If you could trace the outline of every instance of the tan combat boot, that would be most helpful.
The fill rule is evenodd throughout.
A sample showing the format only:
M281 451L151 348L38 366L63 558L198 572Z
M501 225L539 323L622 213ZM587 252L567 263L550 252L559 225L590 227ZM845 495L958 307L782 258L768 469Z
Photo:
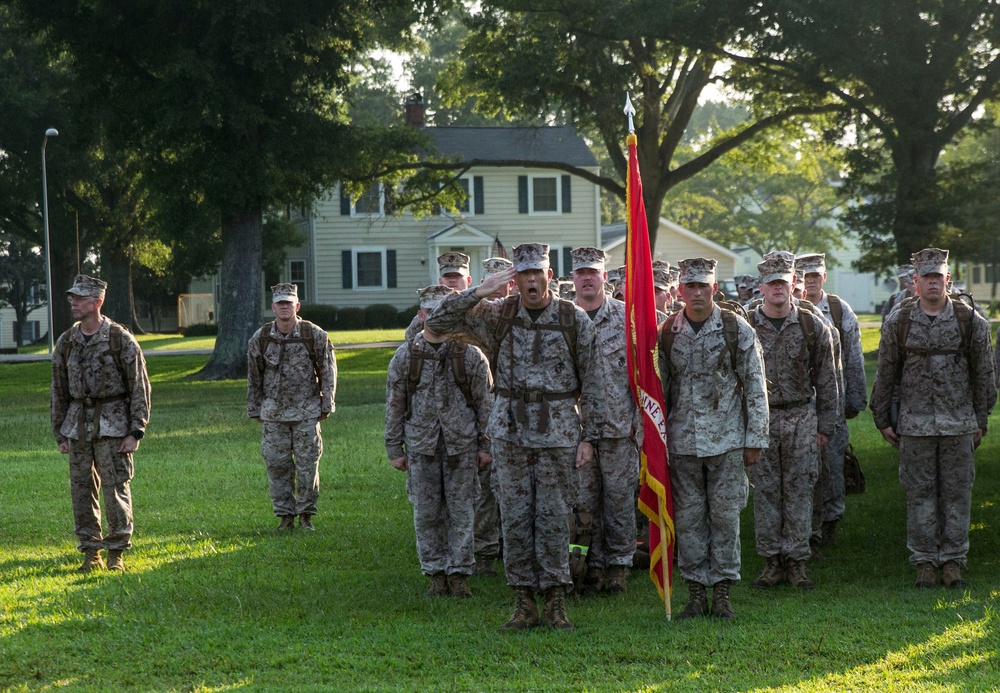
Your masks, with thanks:
M794 586L803 589L810 589L814 586L812 581L808 579L807 574L805 561L800 561L788 559L786 562L787 576L788 582Z
M295 515L289 516L281 516L280 519L279 524L276 529L276 531L288 531L294 529L294 525Z
M571 630L576 627L568 620L565 605L565 590L564 586L561 585L552 587L545 591L543 608L542 623L551 628L558 629Z
M311 531L315 531L315 528L311 521L311 515L305 514L301 514L299 517L299 528Z
M942 567L942 584L950 588L957 589L967 588L970 585L962 578L960 565L955 561L948 561Z
M676 619L681 620L688 619L700 616L706 615L709 610L706 593L706 586L693 580L687 580L687 584L689 591L689 599L682 611L678 613Z
M509 620L503 624L502 629L507 630L526 630L539 624L539 614L533 591L526 587L515 587L515 606L514 611Z
M757 588L770 588L784 581L785 577L781 556L772 556L766 558L765 566L760 575L750 586Z
M108 556L107 569L110 571L125 572L125 568L123 558L123 550L116 550L112 549L108 551Z
M104 569L105 565L101 557L99 550L95 548L89 548L85 550L85 556L83 564L77 569L77 572L84 573L88 573L94 570L100 569Z
M623 594L627 592L628 567L624 566L612 566L608 568L607 590L614 595Z
M427 596L431 597L444 596L448 595L448 587L446 574L442 571L432 575L428 589Z
M730 605L729 596L730 588L733 583L729 580L723 580L713 585L712 606L711 611L714 616L724 619L735 619L736 615L732 610Z
M916 565L916 581L914 586L919 589L928 589L934 587L936 580L935 569L932 563L928 562L923 562Z
M467 577L462 574L452 574L447 576L447 580L448 590L451 595L460 598L467 598L473 595L467 583Z

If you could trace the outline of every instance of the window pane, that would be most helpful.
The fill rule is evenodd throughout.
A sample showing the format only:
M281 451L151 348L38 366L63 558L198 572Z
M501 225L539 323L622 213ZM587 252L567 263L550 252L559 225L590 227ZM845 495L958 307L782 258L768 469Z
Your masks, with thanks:
M292 261L290 264L290 280L293 282L305 281L305 261Z
M470 200L469 195L470 191L469 180L463 178L458 181L460 188L465 192L466 196L464 201L458 205L458 212L468 213L470 209Z
M554 177L550 178L532 178L533 186L532 194L533 198L533 211L538 212L551 212L558 211L557 202L557 179Z
M359 214L374 214L376 215L381 213L380 202L380 187L378 183L375 183L358 199L355 205L355 211Z
M357 252L357 287L381 287L383 284L382 271L382 252Z

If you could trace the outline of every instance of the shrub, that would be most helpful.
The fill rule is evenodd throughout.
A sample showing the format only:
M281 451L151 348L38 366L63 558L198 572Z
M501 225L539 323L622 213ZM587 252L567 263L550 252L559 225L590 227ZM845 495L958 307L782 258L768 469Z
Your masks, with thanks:
M396 326L398 315L398 311L394 306L386 304L375 304L368 306L365 310L365 328L370 329L390 329Z
M314 323L323 329L329 331L337 328L338 310L335 306L320 304L308 304L301 307L298 313L299 317Z
M415 305L400 311L399 310L396 326L405 328L408 327L419 310L419 305Z
M348 307L346 308L341 308L337 313L336 330L359 330L365 328L365 309L354 307Z
M213 336L218 334L218 327L216 324L208 323L198 323L187 326L183 330L183 337Z

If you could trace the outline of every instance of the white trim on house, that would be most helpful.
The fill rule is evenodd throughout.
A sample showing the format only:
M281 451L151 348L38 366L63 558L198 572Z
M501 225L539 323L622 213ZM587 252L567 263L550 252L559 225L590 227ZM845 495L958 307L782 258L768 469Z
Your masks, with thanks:
M385 216L385 193L384 186L380 181L372 184L378 186L378 212L358 211L356 206L360 198L350 197L350 216L353 218L377 218Z
M532 216L554 216L562 214L562 177L554 173L552 174L528 174L528 214ZM555 184L555 210L535 210L534 205L535 198L534 189L536 179L552 179Z
M360 291L382 291L388 289L387 282L388 267L387 262L387 248L384 246L357 246L351 248L352 270L352 285L351 290ZM359 286L358 253L379 253L381 258L381 284L378 286Z
M456 182L460 182L465 181L467 190L466 209L449 210L442 206L440 212L440 216L448 218L456 216L475 216L476 203L475 196L475 186L472 174L459 177Z

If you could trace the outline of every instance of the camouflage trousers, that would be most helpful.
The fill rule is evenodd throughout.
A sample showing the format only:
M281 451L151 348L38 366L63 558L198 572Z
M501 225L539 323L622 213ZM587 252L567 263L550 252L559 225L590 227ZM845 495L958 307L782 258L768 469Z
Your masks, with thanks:
M439 573L471 575L474 567L474 527L476 500L479 494L479 487L475 450L457 455L448 456L442 436L435 455L409 454L406 485L407 495L414 508L414 523L417 553L423 575Z
M955 436L900 436L899 480L906 493L907 521L907 546L911 553L910 562L916 564L927 562L940 566L949 561L956 561L965 569L968 555L972 488L975 474L973 438L971 434Z
M829 474L826 481L823 499L823 506L822 521L839 521L843 517L845 509L845 496L844 463L846 452L850 442L850 433L846 420L841 422L837 430L823 450L829 469Z
M683 579L710 586L724 580L739 581L741 564L740 513L746 507L748 496L748 482L743 462L743 448L715 456L701 457L682 455L672 455L669 460L676 535L678 566Z
M572 511L572 502L577 496L577 477L575 467L576 448L532 448L519 446L505 441L493 440L493 447L504 542L504 563L508 584L513 587L528 587L536 591L570 583L569 556L569 517Z
M808 405L786 410L771 410L769 418L770 426L769 448L764 450L758 463L749 467L748 472L753 489L756 549L762 557L782 556L799 561L807 560L811 554L809 544L812 522L813 493L821 467L817 437L817 419L814 406Z
M74 517L75 533L78 538L78 549L82 552L88 549L104 549L123 550L130 549L133 524L130 483L134 473L133 455L119 453L118 449L122 442L122 437L103 437L93 442L86 440L70 440L69 462L71 495ZM101 508L98 495L102 490L108 526L108 534L102 540Z
M474 549L475 555L490 558L499 556L500 520L498 500L492 487L495 474L493 470L493 463L478 471L480 494L476 504L475 512Z
M320 484L318 467L323 448L319 422L316 418L299 422L263 422L262 453L267 471L274 514L278 517L300 515L316 515Z
M634 442L628 438L599 439L596 448L595 460L578 470L579 484L578 509L587 511L593 516L593 534L587 558L587 566L595 568L604 568L608 566L631 566L636 546L636 505L635 496L639 475L639 453Z

